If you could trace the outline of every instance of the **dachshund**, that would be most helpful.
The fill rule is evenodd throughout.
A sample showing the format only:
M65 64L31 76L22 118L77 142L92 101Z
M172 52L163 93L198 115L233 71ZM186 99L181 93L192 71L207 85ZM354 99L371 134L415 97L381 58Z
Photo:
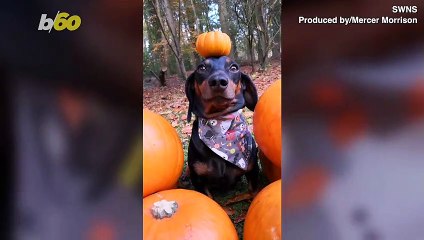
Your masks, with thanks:
M256 88L249 76L241 72L238 64L228 57L224 56L218 58L212 57L204 59L194 72L188 78L185 85L185 92L189 103L187 119L190 123L192 112L196 118L193 124L192 132L188 150L188 164L191 182L196 190L212 198L211 190L216 190L222 192L228 191L246 174L250 194L257 194L259 178L258 151L254 138L248 129L247 123L241 111L245 106L253 112L258 100Z

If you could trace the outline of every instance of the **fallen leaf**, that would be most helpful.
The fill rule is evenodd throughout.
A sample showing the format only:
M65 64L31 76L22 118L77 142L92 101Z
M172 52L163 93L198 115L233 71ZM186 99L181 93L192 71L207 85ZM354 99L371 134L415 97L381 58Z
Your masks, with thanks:
M233 208L229 207L223 207L224 211L226 212L228 216L231 216L235 214L235 210Z
M191 133L192 132L192 128L189 124L189 126L187 126L182 129L182 133L185 134Z
M230 199L225 202L224 205L225 206L236 203L246 200L252 199L254 197L249 193L245 193L237 195Z
M170 113L171 113L171 111L167 111L165 112L159 112L160 115L166 115Z
M178 121L172 121L171 124L173 128L174 126L174 128L178 126Z
M246 211L242 212L236 219L235 218L233 222L236 224L244 221L246 217Z

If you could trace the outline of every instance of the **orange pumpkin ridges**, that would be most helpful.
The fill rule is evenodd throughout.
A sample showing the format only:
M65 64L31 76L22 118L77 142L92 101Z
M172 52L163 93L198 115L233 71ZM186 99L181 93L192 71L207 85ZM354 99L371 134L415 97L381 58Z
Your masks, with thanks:
M200 56L205 57L205 58L212 57L226 56L230 54L231 48L231 41L228 35L219 31L209 32L203 33L199 35L196 41L196 49Z
M277 180L261 190L257 196L255 197L250 206L247 213L244 226L244 231L243 235L245 240L269 240L282 239L281 220L282 215L281 200L281 180Z
M196 50L198 51L199 55L204 56L205 54L206 53L202 50L206 49L204 47L204 42L206 34L207 33L203 33L199 35L196 42Z
M146 109L143 109L143 167L143 197L158 191L174 188L173 187L177 184L178 180L182 173L184 157L182 144L177 133L173 127L168 123L166 119L161 116Z
M143 239L150 240L172 239L177 240L182 239L237 240L238 238L235 227L226 213L216 202L204 195L193 190L179 189L172 189L159 192L143 198Z
M255 108L253 118L253 129L255 137L260 149L272 162L276 167L281 167L282 151L282 131L281 127L282 123L281 112L281 80L278 80L268 87L260 98Z

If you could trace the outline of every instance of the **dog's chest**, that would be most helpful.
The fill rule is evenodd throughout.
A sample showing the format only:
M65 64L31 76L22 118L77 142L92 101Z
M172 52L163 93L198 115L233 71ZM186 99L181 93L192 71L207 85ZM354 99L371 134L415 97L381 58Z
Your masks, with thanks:
M221 158L231 163L244 170L247 169L254 142L251 134L248 130L247 123L242 113L242 109L238 111L215 119L205 119L199 118L198 131L199 137L205 145Z

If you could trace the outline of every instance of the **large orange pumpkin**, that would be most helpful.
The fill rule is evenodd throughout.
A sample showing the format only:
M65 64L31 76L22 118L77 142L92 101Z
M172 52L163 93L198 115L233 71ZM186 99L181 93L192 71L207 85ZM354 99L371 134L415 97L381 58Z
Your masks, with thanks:
M214 31L212 32L208 32L200 34L197 39L196 44L196 49L199 54L203 57L207 58L208 57L213 57L226 56L230 54L231 48L231 41L228 35L219 31Z
M277 80L267 89L259 99L254 111L253 120L253 129L257 143L258 143L259 147L264 153L273 163L276 167L281 167L282 151L282 131L281 127L282 123L281 112L281 80Z
M245 221L244 228L244 240L278 240L282 239L281 234L281 220L282 213L281 204L281 180L277 180L269 185L259 192L259 194L255 197L248 210Z
M161 116L146 109L143 109L143 182L143 196L146 196L155 192L172 188L176 185L179 178L182 172L184 157L182 144L176 131L167 121L166 119Z
M191 239L195 240L199 239L216 240L234 240L238 239L237 233L235 227L226 213L216 202L204 195L193 190L179 189L172 189L159 192L143 198L143 239L150 240L180 240Z

